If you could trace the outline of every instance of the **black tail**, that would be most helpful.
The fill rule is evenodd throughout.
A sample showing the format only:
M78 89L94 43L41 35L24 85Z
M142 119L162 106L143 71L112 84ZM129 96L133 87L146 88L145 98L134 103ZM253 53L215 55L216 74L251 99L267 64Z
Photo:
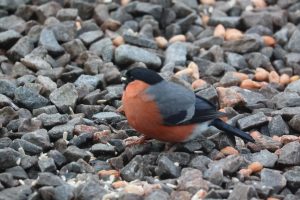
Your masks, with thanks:
M250 135L241 130L227 124L221 120L219 119L215 119L209 124L213 126L214 126L220 130L221 130L227 133L233 134L233 135L241 138L245 141L252 142L254 143L255 141Z

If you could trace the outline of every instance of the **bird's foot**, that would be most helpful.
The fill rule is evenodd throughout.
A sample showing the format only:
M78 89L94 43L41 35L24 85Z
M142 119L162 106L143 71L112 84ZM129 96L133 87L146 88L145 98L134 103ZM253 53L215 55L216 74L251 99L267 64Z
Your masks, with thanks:
M130 147L135 145L142 144L146 143L149 138L147 138L147 137L143 135L139 137L135 136L129 137L124 140L124 141L126 147Z

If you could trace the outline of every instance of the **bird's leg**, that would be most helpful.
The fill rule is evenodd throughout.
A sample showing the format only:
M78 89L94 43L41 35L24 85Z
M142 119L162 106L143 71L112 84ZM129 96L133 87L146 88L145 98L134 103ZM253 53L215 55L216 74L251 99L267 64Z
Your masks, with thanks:
M124 141L126 147L129 147L140 144L145 144L143 143L147 142L148 138L149 140L150 138L144 135L142 135L139 137L135 136L126 138Z

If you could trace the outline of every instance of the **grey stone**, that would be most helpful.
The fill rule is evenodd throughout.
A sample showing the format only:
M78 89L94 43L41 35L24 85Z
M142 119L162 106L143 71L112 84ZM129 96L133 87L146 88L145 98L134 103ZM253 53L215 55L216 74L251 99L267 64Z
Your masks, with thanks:
M221 46L222 45L224 41L223 38L218 37L214 36L208 36L210 37L205 37L201 39L194 42L194 43L197 47L202 48L208 49L212 47L213 45L217 45Z
M208 166L209 166L210 169L211 166L215 166L218 167L222 169L224 174L232 174L236 172L240 167L241 166L243 161L244 161L243 157L242 157L238 155L231 155L217 161L210 162Z
M245 37L239 40L230 41L226 41L223 43L223 47L224 51L228 51L237 53L241 53L242 54L251 52L259 50L261 45L257 40L252 38Z
M127 181L132 181L138 179L142 180L144 177L150 175L151 173L143 159L141 155L137 155L123 168L122 168L120 173L121 173L122 178Z
M240 17L232 16L227 17L227 16L225 17L217 16L213 16L209 19L208 24L208 25L213 26L218 26L216 25L221 24L226 28L236 28L240 25L240 21L241 21Z
M176 42L168 46L168 47L165 52L165 60L164 65L166 65L170 63L174 63L176 65L174 66L181 65L185 65L186 63L187 57L186 59L187 53L187 48L185 44L180 42Z
M104 38L92 44L91 45L89 49L91 51L95 53L96 55L101 56L104 61L108 62L112 61L113 57L114 50L112 42L109 38Z
M242 17L241 15L242 21L247 28L249 28L257 25L261 25L267 27L271 30L273 29L273 25L272 18L271 14L267 12L253 12L247 11L249 12L243 12Z
M51 55L55 56L62 55L64 53L64 49L63 48L58 42L53 32L50 28L44 28L41 32L39 41L40 45L44 46Z
M47 114L53 114L58 113L58 111L56 107L54 106L56 105L48 105L50 106L40 107L42 108L33 109L32 114L33 112L33 116L37 116L44 113Z
M119 65L127 65L131 64L135 62L142 62L148 66L152 68L158 68L161 66L161 62L160 58L153 53L144 49L129 45L128 45L124 44L126 45L121 45L115 49L115 62Z
M22 139L16 139L11 143L10 147L17 151L21 148L26 152L24 153L31 155L35 155L39 154L43 151L42 148L32 143Z
M178 179L178 190L188 191L189 192L193 194L200 190L201 189L208 190L208 185L207 181L204 180L202 176L202 172L200 170L196 169L188 168L184 168L181 173L181 175Z
M74 191L76 189L72 186L68 184L64 184L59 186L58 186L54 188L54 200L70 200L75 198L75 196Z
M68 83L55 90L51 93L49 97L52 103L56 105L59 110L65 113L68 113L70 108L74 109L76 101L77 101L78 95L77 91L72 83Z
M54 173L46 172L41 172L43 173L39 173L38 176L36 183L37 188L38 187L47 186L59 186L64 184L64 182L60 177L53 174Z
M61 21L75 20L78 15L78 10L73 8L66 8L64 9L60 9L57 13L56 17Z
M74 83L76 87L80 87L85 86L91 90L92 91L99 87L101 85L103 85L104 79L104 75L101 74L92 76L93 75L87 75L83 74L78 77L78 78Z
M84 44L88 46L95 42L96 41L103 37L103 32L101 30L97 30L95 31L89 31L84 33L79 36L79 37L83 42Z
M181 167L175 165L168 157L164 156L163 156L159 158L157 162L158 162L158 166L155 169L156 174L162 178L176 178L180 176Z
M300 131L300 125L299 127L300 119L300 115L299 114L294 116L293 117L289 122L289 126L293 129L297 131Z
M278 163L284 165L299 165L300 163L300 143L297 141L293 141L295 142L291 142L285 145L281 148L281 152L279 156Z
M15 179L20 179L25 180L23 179L28 179L28 176L25 170L20 166L14 166L16 167L9 168L5 170L5 172L10 173L13 177Z
M292 190L295 191L300 187L300 169L299 167L295 167L295 169L292 169L287 171L283 174L285 177L286 178L288 187Z
M107 62L109 63L102 64L104 65L99 68L99 72L104 74L104 78L106 83L109 84L113 84L122 82L121 81L121 74L119 70L112 62Z
M261 172L261 183L264 185L273 187L274 191L274 193L278 193L279 192L285 187L287 183L286 178L282 175L280 171L276 170L275 170L264 168Z
M151 4L152 3L137 2L133 2L126 6L126 8L127 12L131 13L142 14L148 14L153 16L154 18L159 19L161 16L162 10L163 10L161 5Z
M206 156L202 155L200 155L195 157L190 161L189 166L197 169L198 169L204 173L208 169L208 165L212 162L212 160Z
M293 107L300 106L299 100L300 102L300 96L295 92L281 92L274 96L271 100L275 105L277 109L280 109L286 107Z
M230 52L226 52L225 54L225 58L228 64L236 68L237 69L243 69L248 67L248 65L245 59L242 55L235 53Z
M208 180L210 182L216 185L221 185L223 181L223 169L218 166L211 166L209 169L204 172L204 178Z
M287 49L291 51L292 52L300 52L300 48L298 44L300 43L300 31L297 29L296 29L291 36L287 45Z
M21 59L22 64L23 64L29 68L36 71L39 70L44 70L48 69L48 70L52 69L51 63L50 65L45 59L47 55L47 50L42 46L40 46L36 48L29 54L25 55L25 57Z
M23 185L15 187L5 189L0 191L0 193L1 199L6 200L23 200L27 199L30 194L32 193L32 189L31 189L30 185Z
M74 121L72 120L71 120L66 124L54 126L52 129L50 129L48 133L50 138L56 140L63 137L64 132L67 132L68 134L67 138L70 139L73 135L74 126L78 123L80 122L75 119Z
M96 114L95 114L91 117L94 119L101 121L109 121L107 122L115 121L119 121L121 119L121 115L118 114L114 112L101 112Z
M56 173L56 171L57 169L53 158L42 158L38 161L38 165L41 172L47 172Z
M228 198L230 200L248 199L257 198L258 196L256 191L254 187L250 185L246 185L242 183L239 183L235 185L233 190L230 194Z
M9 15L11 16L7 16L0 18L0 30L11 30L11 29L16 31L20 33L22 33L25 29L26 24L24 20L22 18L18 17L15 15Z
M63 44L62 46L64 47L65 51L69 53L71 57L71 59L75 59L78 56L83 52L86 51L86 48L83 43L80 39L76 39L72 40Z
M74 192L77 199L87 200L90 199L102 199L105 194L109 192L103 187L103 186L99 184L99 180L98 180L94 178L91 178L89 179L77 187L76 188Z
M15 90L16 90L16 84L15 82L11 80L1 79L0 82L0 94L6 95L8 97L13 98Z
M95 155L97 156L100 155L115 155L117 154L116 150L114 146L108 144L104 144L98 143L99 144L95 144L91 147L90 152L91 152Z
M26 87L22 86L24 87L18 87L15 91L15 101L20 104L31 110L34 109L36 109L45 106L49 103L48 99L40 95L35 91Z
M268 125L268 129L271 137L272 136L277 135L277 136L288 135L289 133L289 128L285 121L284 121L280 115L277 115L273 117L272 118Z
M284 119L285 117L287 118L291 118L295 115L299 114L300 110L300 107L287 107L283 108L279 110L274 111L270 114L273 116L277 115L281 115Z
M2 148L4 149L0 149L0 162L2 163L0 167L1 170L6 170L4 169L10 168L16 166L17 166L17 161L21 158L21 154L13 149L11 148Z
M56 165L56 166L60 167L64 164L66 163L66 159L62 153L57 150L51 150L47 153L48 157L49 157L53 159Z
M78 13L81 19L85 20L91 18L93 14L94 6L94 4L86 1L79 0L75 0L71 2L70 6L71 8L75 8L78 9Z
M272 153L265 149L266 150L260 150L262 151L250 154L245 154L245 158L250 161L253 162L257 162L261 163L264 167L271 168L273 168L275 165L278 159L278 156L276 154Z
M17 32L13 30L7 30L9 31L1 32L0 35L0 47L6 49L10 48L20 37L21 39L21 37L20 33Z
M285 92L298 92L296 93L300 94L300 80L296 80L298 81L295 81L289 84L288 85L285 89Z
M46 76L38 75L37 80L36 78L36 83L40 84L42 86L41 93L47 95L45 96L49 96L49 95L53 90L57 89L57 84L48 77Z
M134 45L135 45L147 48L151 48L156 49L157 47L157 45L155 41L151 38L149 38L139 34L137 34L133 32L129 29L128 31L123 34L124 41L129 44Z
M51 146L50 140L48 134L47 135L47 130L43 129L41 129L31 132L26 133L20 138L25 140L31 143L41 147L45 150L50 148Z
M43 126L48 127L52 127L56 125L63 124L67 122L68 122L68 116L69 115L65 114L62 115L58 113L52 114L48 114L42 113L44 114L41 114L36 118L42 121Z
M90 159L91 155L86 151L78 148L79 147L73 146L69 146L63 154L66 158L68 162L75 161L79 160L77 159L82 159L88 162Z
M238 120L237 119L237 123L240 129L245 130L245 129L249 129L260 126L268 122L268 120L267 116L263 115L265 114L261 112L257 112L259 113L242 118Z
M168 200L170 199L170 195L166 192L162 190L155 190L145 197L145 200L158 200L156 199L164 200Z

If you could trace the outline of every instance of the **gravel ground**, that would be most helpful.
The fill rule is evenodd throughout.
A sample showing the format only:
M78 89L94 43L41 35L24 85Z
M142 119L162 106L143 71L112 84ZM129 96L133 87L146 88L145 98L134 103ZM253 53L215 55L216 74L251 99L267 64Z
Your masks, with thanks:
M155 200L222 199L241 200L245 199L292 200L300 199L300 42L300 2L296 0L234 0L226 1L204 0L151 0L147 1L113 0L58 0L54 1L40 0L0 0L0 200L72 200L96 200L100 199L123 200ZM131 147L125 147L124 139L138 135L128 124L126 118L116 110L121 104L120 100L123 89L120 78L127 68L136 66L146 67L159 71L164 78L182 84L215 103L230 115L223 120L250 133L257 143L245 143L241 140L212 129L204 133L205 138L199 138L187 143L176 144L168 150L169 145L155 140Z

